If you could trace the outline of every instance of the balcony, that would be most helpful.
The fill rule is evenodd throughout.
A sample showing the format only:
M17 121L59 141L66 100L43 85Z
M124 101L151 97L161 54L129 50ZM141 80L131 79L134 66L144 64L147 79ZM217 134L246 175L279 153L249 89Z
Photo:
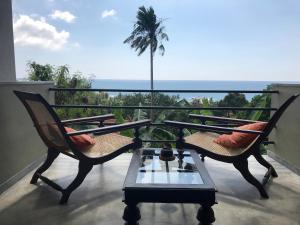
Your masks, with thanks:
M15 224L45 224L87 224L91 225L96 224L114 225L123 224L122 216L125 205L122 201L122 186L132 154L124 154L111 161L99 166L95 166L84 182L73 194L67 206L57 205L61 194L41 183L37 186L29 184L32 172L27 175L7 191L0 196L0 216L2 225ZM280 176L268 184L267 189L271 199L265 200L260 199L257 190L246 182L232 165L214 161L206 158L205 164L218 189L217 198L218 204L213 207L215 212L216 220L215 224L230 225L234 224L281 225L289 224L294 225L299 225L300 177L279 163L266 156L267 160L272 163ZM196 214L199 206L191 204L148 204L140 204L141 216L140 224L157 224L188 225L197 224ZM77 170L78 162L64 156L60 156L46 173L46 175L65 186L72 180ZM262 179L265 172L264 168L251 158L248 164L257 178Z
M58 205L60 194L41 182L37 186L29 184L33 171L41 160L37 160L43 152L39 148L44 148L41 143L35 144L34 151L27 153L32 144L40 141L35 132L28 117L22 119L23 126L31 136L30 143L23 142L24 152L18 143L14 143L14 150L7 159L11 159L15 155L17 162L21 165L22 158L17 156L26 156L24 165L31 165L22 170L9 180L21 178L18 182L10 182L10 187L0 195L0 212L1 224L117 224L123 224L122 216L125 205L122 201L122 187L132 154L126 153L102 165L94 167L81 186L73 193L67 206ZM279 176L267 184L267 190L270 196L269 200L262 200L254 187L245 181L237 170L230 164L215 161L209 158L205 159L205 165L218 190L216 198L219 204L213 206L216 218L215 225L222 224L265 224L299 224L300 177L291 170L298 172L297 159L291 159L291 154L295 154L296 147L289 143L289 149L284 149L280 143L288 140L279 140L284 127L299 119L295 113L299 106L297 101L297 106L291 108L277 127L276 134L272 133L271 138L275 143L270 149L272 158L267 155L264 156L275 168ZM197 224L196 214L199 206L191 204L151 204L140 204L141 216L140 224ZM77 172L78 162L65 156L61 155L44 175L65 187L72 181ZM279 85L273 95L271 108L276 108L286 96L297 91L299 87L293 86ZM9 87L6 92L1 94L11 98L10 110L20 109L17 115L3 114L7 117L11 116L16 118L20 115L27 115L19 103L13 97ZM252 158L249 159L249 167L251 171L258 179L262 180L266 170ZM49 100L53 99L52 86L48 83L45 88L40 89ZM295 134L291 134L290 138L296 143ZM16 136L25 135L17 129ZM7 163L3 160L3 165L10 167L12 163ZM26 84L25 90L29 88ZM52 91L48 91L49 86Z
M94 167L81 186L73 194L67 206L58 205L60 194L41 182L36 185L28 184L34 171L45 157L46 148L37 134L27 113L13 94L12 90L17 90L39 92L58 109L62 107L54 104L53 83L25 82L16 82L12 14L11 0L3 0L0 4L0 52L5 54L0 59L0 145L0 225L29 225L41 224L45 225L60 224L92 224L114 225L123 224L122 216L125 205L122 201L122 186L132 154L126 153L102 165ZM287 111L279 122L275 131L271 133L270 140L275 143L269 147L268 154L264 156L275 168L280 176L268 183L267 190L270 196L269 200L262 200L255 188L247 183L232 165L219 162L206 158L205 165L218 190L217 197L218 204L213 206L216 218L216 225L230 225L234 224L253 225L299 225L300 199L300 155L299 151L300 141L300 112L300 100ZM188 225L197 224L196 215L199 206L191 204L140 204L142 218L140 224L180 225L184 224ZM45 175L66 187L77 173L78 162L61 154ZM286 98L292 94L300 92L300 85L289 85L277 84L272 95L271 108L262 110L271 110L278 107ZM251 157L249 163L251 171L258 179L262 180L266 170ZM167 107L135 106L129 106L130 111L135 108L148 110L152 108L156 111ZM91 106L86 108L108 109L112 108L119 109L123 106L105 107ZM195 107L190 109L201 110L214 108ZM168 109L185 110L175 106ZM80 108L74 105L67 107ZM156 127L162 124L151 124ZM143 140L148 143L152 140Z

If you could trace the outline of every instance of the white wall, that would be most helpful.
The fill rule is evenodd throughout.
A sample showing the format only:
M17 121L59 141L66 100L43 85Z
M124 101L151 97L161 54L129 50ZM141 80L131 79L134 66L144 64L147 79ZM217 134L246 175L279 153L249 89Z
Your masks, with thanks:
M15 65L14 48L13 26L12 17L12 9L11 0L0 0L0 82L5 82L16 81Z
M279 120L276 127L270 135L270 140L275 141L275 145L270 145L270 156L277 159L294 171L300 174L300 97L297 98L289 107ZM277 84L273 85L273 90L279 90L279 94L272 94L271 107L275 107L278 108L282 104L291 96L296 93L300 93L300 85L294 84Z
M14 95L13 90L17 90L35 92L42 94L45 99L53 103L54 99L54 93L47 90L54 85L52 82L12 82L10 83L0 83L0 158L0 189L10 179L20 172L29 165L46 154L46 148L33 125L32 121L20 100Z

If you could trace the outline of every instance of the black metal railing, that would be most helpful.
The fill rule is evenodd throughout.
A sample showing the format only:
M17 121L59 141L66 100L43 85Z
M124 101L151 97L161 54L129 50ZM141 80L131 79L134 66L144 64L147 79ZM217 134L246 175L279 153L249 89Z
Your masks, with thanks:
M106 89L86 88L49 88L49 91L60 91L69 92L73 91L90 92L126 92L147 93L273 93L277 94L280 92L276 90L224 90L204 90L176 89L177 90L171 89L157 89L153 90L145 89Z
M275 90L182 90L184 89L178 90L162 89L158 90L140 89L108 89L86 88L49 88L49 91L60 92L107 92L130 93L233 93L264 94L262 93L271 94L279 94L279 91ZM150 106L131 106L125 105L121 106L103 105L72 104L68 105L61 105L53 104L52 107L57 108L79 108L110 109L138 109L161 110L213 110L225 110L248 111L259 111L257 110L266 111L276 111L278 108L270 107L190 107L168 106L153 106L153 104ZM143 140L143 142L174 142L174 140ZM160 123L151 123L151 126L164 126L164 124Z
M90 88L92 89L82 88L49 88L49 91L73 92L117 92L122 93L120 92L129 93L259 93L278 94L280 91L272 90L181 90L165 90L163 89L159 90L137 89L96 89ZM231 110L252 111L263 110L272 111L277 110L277 108L263 107L189 107L167 106L116 106L94 105L89 105L85 104L81 105L59 105L55 104L51 107L58 108L88 108L111 109L147 109L160 110L164 109L169 110Z
M258 110L267 111L273 111L277 110L277 108L269 107L188 107L168 106L114 106L94 105L57 105L55 104L50 106L57 108L89 108L110 109L144 109L165 110L226 110L247 111L260 111Z

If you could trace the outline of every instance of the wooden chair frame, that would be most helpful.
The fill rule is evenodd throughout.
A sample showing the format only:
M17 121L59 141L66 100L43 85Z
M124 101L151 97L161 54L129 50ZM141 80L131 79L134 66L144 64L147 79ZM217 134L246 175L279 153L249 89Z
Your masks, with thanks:
M267 193L264 188L264 186L268 181L271 176L276 177L278 176L273 166L262 157L260 150L260 146L267 138L276 125L281 116L288 107L300 94L295 94L286 100L281 106L273 115L262 132L258 131L250 130L242 130L235 128L215 126L209 125L205 125L205 121L212 121L224 123L233 123L239 126L240 125L258 122L260 121L255 121L220 117L210 116L191 114L190 117L194 119L199 119L203 124L197 124L173 121L164 121L165 124L179 129L178 138L176 144L177 148L184 148L193 149L197 151L201 156L203 161L206 156L216 160L228 163L232 163L237 170L239 170L243 177L251 184L255 186L258 190L262 198L267 198L269 197ZM196 145L191 144L185 142L183 130L184 128L207 132L224 133L238 132L247 133L257 134L259 135L257 139L251 145L247 147L247 150L238 155L232 156L227 156L215 153L207 149L202 148ZM261 184L250 172L248 166L248 157L253 155L258 162L262 165L268 169Z
M54 110L40 94L26 92L14 91L14 92L24 105L28 112L41 138L48 148L48 153L45 161L35 172L30 182L32 184L36 184L38 179L40 179L53 188L61 192L62 196L60 200L60 204L65 204L74 190L79 187L93 167L95 165L104 163L131 149L137 149L142 146L142 142L139 136L139 127L150 125L150 120L144 120L122 124L83 130L67 133L64 128L64 124L81 123L95 121L99 122L99 125L102 126L104 120L114 118L113 114L102 115L98 116L66 120L61 121ZM89 157L81 152L74 144L70 138L72 136L83 134L95 133L98 135L108 134L121 131L127 129L135 129L133 142L118 149L110 154L105 155L101 157L93 158ZM43 105L52 116L58 128L62 134L71 152L56 148L50 143L41 131L37 120L31 108L27 103L26 100L36 101L43 104ZM64 188L42 175L51 165L60 153L64 154L79 161L78 174L68 187Z

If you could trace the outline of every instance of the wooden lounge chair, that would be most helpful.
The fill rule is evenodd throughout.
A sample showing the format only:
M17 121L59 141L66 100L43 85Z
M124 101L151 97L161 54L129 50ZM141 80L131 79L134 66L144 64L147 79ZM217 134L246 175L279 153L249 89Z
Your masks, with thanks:
M97 121L100 125L105 119L110 119L114 117L112 114L68 120L61 121L53 109L48 103L40 94L16 91L14 92L24 105L28 112L40 137L48 148L48 153L45 162L35 171L30 183L35 184L39 178L53 188L63 193L59 203L61 204L67 203L70 195L83 181L94 165L101 164L114 158L130 149L136 149L142 147L142 142L139 136L139 128L150 124L150 120L144 120L116 125L83 130L67 133L64 127L67 124ZM75 159L79 160L79 167L77 176L67 188L63 188L57 184L42 175L51 165L60 153L64 154ZM96 143L90 147L82 149L76 146L70 138L73 136L89 133L98 135L94 137ZM134 139L115 133L127 129L135 129L135 135Z
M299 95L299 94L290 97L273 115L262 132L251 130L243 130L235 128L205 125L205 121L213 121L223 123L229 123L238 125L253 123L259 121L244 120L220 117L199 115L191 114L190 117L201 120L202 124L197 124L173 121L165 121L165 124L179 129L178 139L176 144L178 148L182 148L195 149L200 154L203 161L205 156L209 157L213 159L228 163L232 163L236 169L238 169L244 178L258 189L262 198L268 198L268 195L264 188L264 186L271 176L276 177L278 176L273 166L262 157L260 150L260 146L267 138L281 116L287 108ZM238 149L231 149L222 146L212 141L222 133L230 133L234 131L236 132L257 134L257 138L250 144L246 147ZM247 158L252 155L253 155L259 163L268 169L261 184L249 171ZM201 131L186 137L184 137L183 130L185 128L192 129Z

